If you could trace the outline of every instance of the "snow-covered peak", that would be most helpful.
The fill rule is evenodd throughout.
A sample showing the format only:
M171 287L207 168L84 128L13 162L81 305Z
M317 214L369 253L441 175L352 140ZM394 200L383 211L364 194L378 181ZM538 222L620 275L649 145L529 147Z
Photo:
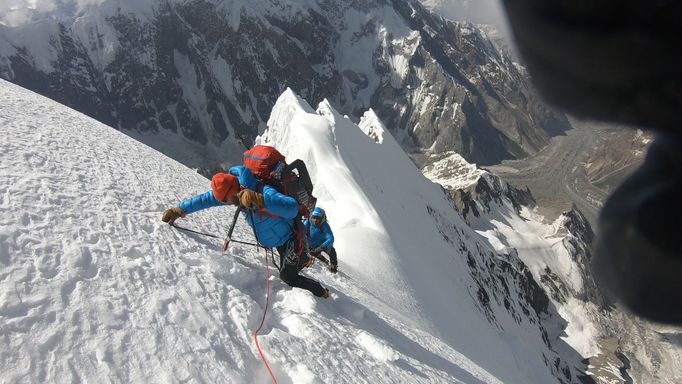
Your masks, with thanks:
M470 164L461 156L455 152L447 152L443 158L428 165L422 170L425 176L431 180L447 188L456 189L463 189L468 187L475 183L485 171L477 168L475 164Z
M369 111L359 127L324 101L315 110L288 89L279 99L274 108L266 132L259 140L279 148L289 161L299 158L305 161L310 171L319 205L326 209L338 243L338 247L354 276L358 276L376 296L403 316L407 316L418 325L468 350L467 356L496 353L480 346L493 342L490 334L466 335L452 330L470 329L468 324L480 321L479 315L470 316L464 308L471 305L471 293L467 287L468 276L461 273L468 268L460 251L471 248L483 253L490 246L469 228L455 211L439 186L424 177L379 120ZM382 139L379 143L367 133L382 131ZM480 174L473 165L467 165L468 172ZM507 360L505 351L493 359ZM459 244L460 252L453 249L453 244Z
M386 128L372 109L371 108L364 113L358 125L363 132L369 137L379 144L383 143L385 132L388 132Z

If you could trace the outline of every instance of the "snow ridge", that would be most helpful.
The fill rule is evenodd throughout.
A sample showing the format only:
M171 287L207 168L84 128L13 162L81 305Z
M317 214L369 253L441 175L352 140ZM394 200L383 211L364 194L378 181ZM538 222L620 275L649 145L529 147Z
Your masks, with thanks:
M383 127L370 110L359 127L337 112L324 100L315 111L289 89L279 99L268 122L268 130L259 141L278 147L289 159L301 158L309 165L311 176L317 189L318 204L326 209L343 253L353 273L365 277L369 289L402 314L410 313L410 317L420 319L418 323L459 347L468 345L482 356L492 352L478 350L481 344L486 345L484 331L474 342L451 330L460 324L463 330L469 320L461 309L473 305L472 311L485 314L486 320L502 328L515 327L505 321L516 323L528 308L497 310L495 305L480 297L489 295L504 308L502 296L515 301L507 288L499 287L495 274L511 275L507 284L523 286L529 284L523 263L518 258L507 261L498 259L488 242L470 229L456 212L438 184L431 183L423 176L389 133L385 133L381 142L376 141L368 122L376 121L375 127ZM339 170L352 173L352 179L347 180ZM446 282L454 276L460 276L460 283ZM469 165L470 173L481 175L480 171ZM498 264L499 270L488 270L488 266ZM471 303L471 295L480 296L475 303ZM503 353L492 360L505 360ZM510 273L507 266L511 264L517 264ZM368 249L347 246L359 244ZM447 301L452 307L442 308ZM443 259L435 255L451 255Z

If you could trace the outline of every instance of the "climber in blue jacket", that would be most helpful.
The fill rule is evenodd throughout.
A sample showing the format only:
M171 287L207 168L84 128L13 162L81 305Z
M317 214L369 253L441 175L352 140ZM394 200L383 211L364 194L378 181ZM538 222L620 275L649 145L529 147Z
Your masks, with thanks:
M281 193L271 186L259 184L251 172L243 166L234 166L225 173L217 173L212 177L211 190L183 201L175 207L167 209L163 214L162 220L172 225L176 219L200 210L212 207L226 205L242 205L242 214L252 229L259 244L267 248L276 248L280 256L280 278L290 286L307 289L317 296L326 298L330 295L328 289L322 287L319 282L299 274L299 266L307 256L305 247L297 246L298 240L296 235L295 220L298 214L299 205L294 198Z
M310 218L310 238L309 243L310 253L317 258L322 257L319 253L324 252L328 254L330 258L329 263L329 270L333 273L337 273L337 255L333 246L334 242L334 236L330 226L327 221L326 213L321 207L316 207L312 212ZM304 227L308 228L308 221L307 218L304 222Z

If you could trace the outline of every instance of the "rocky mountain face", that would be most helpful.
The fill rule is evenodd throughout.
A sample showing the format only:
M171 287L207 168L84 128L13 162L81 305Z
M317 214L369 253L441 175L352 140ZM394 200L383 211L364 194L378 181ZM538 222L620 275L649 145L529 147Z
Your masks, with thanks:
M653 133L615 126L603 130L604 137L601 143L592 150L585 162L586 179L594 186L607 194L611 192L628 176L638 167L642 164L648 148L653 141Z
M510 48L509 53L512 49L511 38L512 34L507 21L507 15L503 8L502 2L495 0L419 0L427 9L450 20L457 21L466 21L476 23L485 31L489 38L503 46Z
M520 258L529 269L532 277L546 294L549 301L569 324L564 330L572 346L579 351L588 363L590 377L599 383L651 382L674 383L679 380L679 362L682 353L679 344L679 329L668 329L645 322L629 314L602 296L592 276L591 263L591 245L595 235L588 221L575 206L561 215L553 224L540 224L542 217L535 217L530 209L536 204L530 191L517 189L494 175L474 167L458 155L454 154L434 161L423 169L426 176L443 186L457 209L473 229L487 237L500 253ZM583 337L594 339L594 344L575 341L572 334L576 328ZM646 139L635 134L639 142ZM528 237L529 228L535 234ZM538 219L538 224L529 225Z
M160 1L142 5L128 0L106 0L73 18L52 19L0 30L0 77L54 99L128 133L191 166L211 167L217 162L235 161L240 150L240 136L249 142L264 128L270 110L279 94L288 86L312 103L327 98L334 107L356 120L371 106L408 152L430 154L454 149L471 162L490 164L536 152L550 137L569 128L565 117L543 105L529 86L527 75L475 25L450 22L425 10L418 2L409 0L351 1L312 1L288 4L273 0L239 1L193 0Z
M594 236L592 229L588 221L574 205L570 210L565 212L553 225L554 235L561 237L561 245L569 257L570 261L575 267L574 274L577 270L581 284L575 285L568 284L565 277L558 274L547 265L537 278L543 285L555 303L562 304L567 302L568 298L576 298L594 303L600 308L605 308L606 304L593 279L591 269L591 246ZM485 173L476 183L465 189L456 189L448 191L457 210L471 223L476 219L491 221L501 212L505 212L504 206L511 206L514 210L506 210L507 214L514 214L522 216L522 209L535 206L535 201L529 189L521 190L510 185L492 174ZM479 224L471 224L475 227Z
M565 344L562 337L569 323L560 315L557 306L515 250L497 253L489 250L489 246L478 244L473 248L466 242L472 239L448 218L440 214L437 210L427 207L430 214L438 225L439 233L457 252L465 257L467 271L474 283L469 288L469 294L476 301L479 311L484 314L489 324L503 332L511 332L510 319L516 327L527 327L529 333L539 332L543 344L542 362L559 383L590 383L594 382L586 372L587 366L579 354Z

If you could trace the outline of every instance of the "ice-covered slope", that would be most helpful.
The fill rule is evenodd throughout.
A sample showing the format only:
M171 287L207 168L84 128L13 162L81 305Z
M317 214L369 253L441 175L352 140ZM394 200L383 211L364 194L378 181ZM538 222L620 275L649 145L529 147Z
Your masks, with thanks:
M250 336L263 314L265 299L264 253L248 246L232 245L228 255L219 251L221 240L176 231L158 220L161 210L208 188L208 181L191 170L116 131L63 106L0 80L2 140L0 144L0 329L0 369L8 382L264 382L269 380ZM304 158L310 166L321 203L327 210L337 236L341 274L333 275L317 265L307 272L332 289L332 299L322 300L271 277L271 306L259 341L280 383L439 382L568 382L566 371L575 379L575 355L542 326L553 316L552 309L530 305L523 272L505 271L506 295L483 265L498 263L476 234L445 218L449 207L437 187L424 179L386 132L380 145L362 131L381 134L382 126L369 112L359 128L322 103L318 114L288 91L280 98L270 121L269 139L274 140L286 132L289 142L279 141L287 156ZM221 235L233 210L227 206L199 212L182 221L184 226ZM250 241L250 231L242 221L234 237ZM460 248L447 249L448 239Z

